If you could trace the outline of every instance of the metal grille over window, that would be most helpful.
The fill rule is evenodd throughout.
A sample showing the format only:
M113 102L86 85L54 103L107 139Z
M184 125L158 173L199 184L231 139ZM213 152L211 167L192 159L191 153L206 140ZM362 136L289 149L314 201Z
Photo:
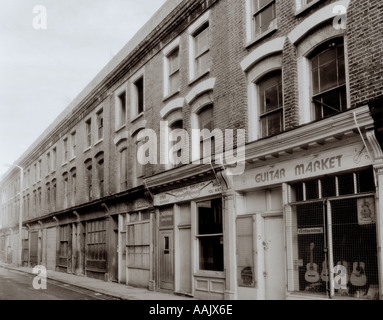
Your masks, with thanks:
M242 287L252 287L256 286L254 263L253 232L254 228L253 223L253 217L246 216L244 217L238 217L236 226L237 244L237 269L238 285Z
M374 182L372 170L368 170L329 177L295 184L290 186L290 205L287 211L288 261L288 283L289 291L335 296L344 296L362 299L378 299L379 292L375 213Z

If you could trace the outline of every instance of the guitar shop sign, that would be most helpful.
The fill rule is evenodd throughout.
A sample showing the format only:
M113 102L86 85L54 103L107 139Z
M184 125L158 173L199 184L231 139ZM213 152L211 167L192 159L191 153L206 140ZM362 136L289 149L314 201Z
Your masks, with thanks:
M281 162L271 166L253 169L246 171L242 176L232 176L236 190L266 186L273 184L293 181L299 179L311 178L316 176L334 173L345 170L353 169L360 166L371 165L371 161L362 143L358 143L339 149L308 156L295 160Z
M215 179L210 181L206 181L196 184L189 186L185 186L185 187L158 194L154 196L154 205L157 206L175 203L182 201L192 200L198 198L219 194L222 192L222 188Z

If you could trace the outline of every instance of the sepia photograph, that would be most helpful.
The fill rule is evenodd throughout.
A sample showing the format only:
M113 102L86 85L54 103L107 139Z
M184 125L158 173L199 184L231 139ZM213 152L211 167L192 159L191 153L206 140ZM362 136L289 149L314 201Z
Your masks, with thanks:
M383 91L383 2L379 0L142 0L77 0L61 1L5 0L0 11L0 198L0 300L85 300L124 301L142 317L165 316L169 318L235 317L258 301L330 301L383 300Z

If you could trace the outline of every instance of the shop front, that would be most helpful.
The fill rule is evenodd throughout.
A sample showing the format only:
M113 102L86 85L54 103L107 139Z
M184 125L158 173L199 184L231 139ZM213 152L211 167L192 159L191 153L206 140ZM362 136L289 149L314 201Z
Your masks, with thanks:
M300 148L283 158L266 161L258 161L242 175L233 178L234 188L237 194L237 247L239 254L237 259L238 291L238 299L319 299L323 298L358 299L379 299L381 273L379 245L381 230L379 223L379 209L378 188L373 159L365 142L357 135L350 134L347 138L334 140L331 144L321 143L309 148Z
M224 252L224 227L223 210L222 189L218 180L208 180L156 194L154 198L157 216L157 261L158 267L157 271L158 285L158 290L168 290L178 293L193 296L199 299L223 299L225 291Z

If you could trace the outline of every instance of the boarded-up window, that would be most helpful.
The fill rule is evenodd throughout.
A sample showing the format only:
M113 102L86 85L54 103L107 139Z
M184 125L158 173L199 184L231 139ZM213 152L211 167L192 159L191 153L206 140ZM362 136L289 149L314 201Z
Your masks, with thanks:
M146 222L142 223L129 224L127 227L127 253L128 257L127 262L129 268L136 268L140 269L149 270L150 268L150 222Z
M247 216L243 217L238 217L236 225L237 243L237 266L238 286L245 287L255 287L257 282L255 278L254 259L253 237L254 221L254 216Z
M60 226L60 235L59 254L59 266L67 267L67 262L69 250L70 229L70 228L69 224L68 225Z

